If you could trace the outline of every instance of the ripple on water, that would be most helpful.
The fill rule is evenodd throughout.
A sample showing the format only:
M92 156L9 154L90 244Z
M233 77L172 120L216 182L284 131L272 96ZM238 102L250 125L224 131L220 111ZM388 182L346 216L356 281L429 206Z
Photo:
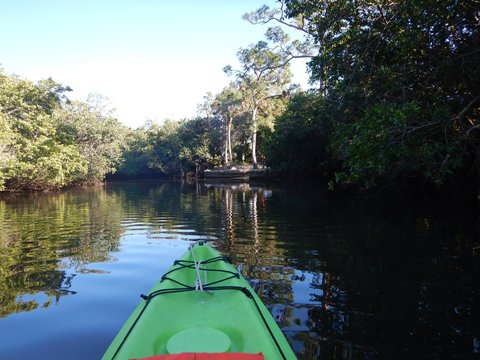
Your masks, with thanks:
M349 197L346 202L324 201L326 196L314 188L308 192L248 187L209 186L154 182L141 185L133 183L112 185L94 190L39 195L20 201L0 202L0 268L1 332L0 358L100 358L105 348L139 301L138 295L146 292L175 259L184 253L190 242L208 238L224 254L232 258L235 266L243 264L243 273L270 310L302 360L339 357L364 359L433 357L442 358L467 356L478 353L478 282L478 231L472 228L476 220L468 213L461 213L461 227L451 221L456 215L438 219L434 216L414 213L414 204L402 211L378 210L354 204Z

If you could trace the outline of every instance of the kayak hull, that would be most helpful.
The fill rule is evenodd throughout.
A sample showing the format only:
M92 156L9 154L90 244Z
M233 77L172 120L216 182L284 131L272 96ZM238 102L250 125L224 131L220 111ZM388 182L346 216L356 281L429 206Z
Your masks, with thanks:
M137 307L115 338L102 359L125 359L138 358L161 354L185 352L226 352L263 353L265 359L297 359L281 331L269 312L253 290L238 272L215 250L208 246L200 243L195 245L173 265Z

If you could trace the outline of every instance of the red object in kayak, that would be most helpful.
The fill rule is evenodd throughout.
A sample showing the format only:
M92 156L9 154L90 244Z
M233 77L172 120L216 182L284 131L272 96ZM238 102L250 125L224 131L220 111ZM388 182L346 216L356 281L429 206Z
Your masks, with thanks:
M262 353L255 354L241 353L181 353L179 354L157 355L143 358L139 359L130 359L133 360L264 360L264 357Z

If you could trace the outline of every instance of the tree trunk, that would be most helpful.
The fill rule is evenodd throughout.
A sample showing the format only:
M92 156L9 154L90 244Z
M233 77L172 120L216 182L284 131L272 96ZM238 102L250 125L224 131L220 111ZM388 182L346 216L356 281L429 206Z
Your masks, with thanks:
M180 178L183 179L184 177L184 172L183 167L181 161L179 165L180 174Z
M223 152L223 160L224 166L227 166L228 164L228 130L226 126L225 129L224 137Z
M197 161L196 163L195 161L195 179L198 179L199 176L200 166Z
M259 107L255 106L252 112L252 128L253 126L252 135L252 163L254 168L256 169L257 167L256 148L257 126L256 121L256 116L258 108Z
M232 146L231 140L231 136L232 120L230 116L229 116L228 120L227 135L227 144L228 156L227 156L229 163L229 165L233 163Z

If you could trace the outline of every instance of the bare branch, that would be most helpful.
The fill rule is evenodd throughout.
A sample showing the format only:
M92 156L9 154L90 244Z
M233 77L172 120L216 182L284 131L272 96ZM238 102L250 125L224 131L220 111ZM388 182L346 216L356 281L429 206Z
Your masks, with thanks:
M472 131L476 130L480 130L480 124L473 126L466 132L466 137L469 137L471 135Z
M6 115L9 116L15 113L16 112L20 111L21 110L17 108L7 113Z
M456 119L461 120L465 115L470 108L480 99L480 94L473 99L473 100L469 102L465 108L453 119Z
M267 24L271 22L276 22L285 26L301 31L306 34L310 36L310 32L306 29L305 22L304 18L301 26L288 22L283 19L286 19L284 5L285 7L285 1L281 0L280 9L271 9L265 5L254 12L244 14L243 19L244 19L254 25L263 24L261 25Z

